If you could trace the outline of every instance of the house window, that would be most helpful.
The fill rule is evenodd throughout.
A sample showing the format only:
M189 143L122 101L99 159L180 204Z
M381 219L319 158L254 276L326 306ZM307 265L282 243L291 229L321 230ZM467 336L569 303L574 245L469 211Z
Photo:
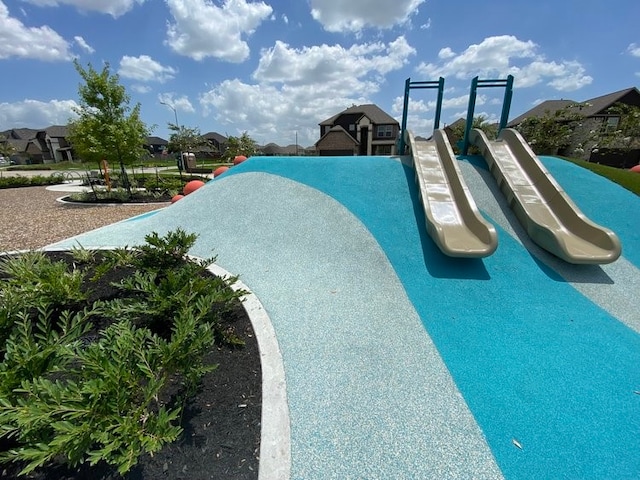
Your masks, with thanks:
M610 133L615 131L618 127L620 121L620 117L616 116L611 116L609 117L605 117L604 121L603 122L603 128L602 126L603 133Z
M356 128L355 124L349 124L349 130L350 132L354 132L356 129Z
M393 133L393 126L391 125L379 125L377 128L377 137L388 137L388 138L392 137Z
M390 145L377 145L375 151L375 155L391 155L392 146Z

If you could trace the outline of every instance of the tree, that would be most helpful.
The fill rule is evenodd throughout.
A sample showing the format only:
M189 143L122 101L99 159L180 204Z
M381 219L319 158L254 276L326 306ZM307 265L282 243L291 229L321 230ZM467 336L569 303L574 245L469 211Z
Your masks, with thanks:
M516 128L528 142L534 152L539 155L553 155L557 154L559 150L568 147L571 143L574 132L580 126L580 122L584 118L578 113L581 105L570 105L552 112L547 110L542 117L531 116L527 118L516 127Z
M4 135L0 135L0 156L5 157L9 161L11 156L16 153L15 147L9 143L7 139Z
M170 136L168 146L169 151L174 152L186 152L206 146L212 147L209 141L200 134L199 128L190 128L183 125L179 126L169 122L168 127L173 133Z
M603 125L602 130L599 134L598 146L614 148L625 150L640 148L640 107L624 104L615 104L606 111L608 117ZM617 119L617 124L613 123L608 123L609 119Z
M255 154L257 149L257 143L250 137L246 131L239 137L228 136L227 147L224 153L224 159L230 162L238 155L243 155L247 157Z
M448 127L448 137L454 151L457 154L461 153L458 143L463 141L466 124L466 122L458 121ZM497 134L497 124L488 122L486 116L480 115L473 118L472 127L480 129L491 139L495 138ZM470 150L471 153L477 153L477 149L473 146Z
M110 74L109 63L105 65L100 73L90 65L85 71L76 60L73 64L84 81L79 87L80 106L74 109L79 118L71 122L69 128L69 138L77 154L85 160L100 161L104 159L114 164L119 164L124 185L131 194L125 166L139 159L144 153L143 147L150 132L140 118L140 103L136 104L133 108L129 106L130 98L126 93L124 86L120 85L118 74Z

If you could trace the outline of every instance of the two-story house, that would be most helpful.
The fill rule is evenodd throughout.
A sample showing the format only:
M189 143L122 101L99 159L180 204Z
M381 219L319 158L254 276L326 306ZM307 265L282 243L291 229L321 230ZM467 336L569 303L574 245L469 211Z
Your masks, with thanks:
M315 144L316 150L320 156L382 155L394 155L396 151L396 142L399 132L399 124L396 120L374 104L355 105L320 123L320 140Z

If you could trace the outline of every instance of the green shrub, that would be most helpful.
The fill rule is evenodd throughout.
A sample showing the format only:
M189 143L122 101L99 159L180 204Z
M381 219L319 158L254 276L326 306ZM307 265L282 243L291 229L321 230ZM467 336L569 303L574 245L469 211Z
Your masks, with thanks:
M8 176L0 176L0 189L24 187L36 186L53 185L63 183L65 177L61 174L53 174L50 176L43 176L39 175L31 177L21 176L10 177Z
M124 474L136 464L140 455L156 452L181 434L180 420L186 401L195 391L203 375L217 367L203 360L216 341L236 346L242 343L235 334L221 327L221 313L234 309L244 292L229 288L235 279L223 279L209 275L204 262L188 262L188 251L197 237L178 229L162 237L154 233L148 236L145 246L92 253L77 248L69 255L70 261L52 262L43 251L2 259L0 265L0 438L7 447L0 453L0 462L19 462L23 475L57 461L68 464L107 462ZM94 297L90 287L96 282L110 289L107 296Z

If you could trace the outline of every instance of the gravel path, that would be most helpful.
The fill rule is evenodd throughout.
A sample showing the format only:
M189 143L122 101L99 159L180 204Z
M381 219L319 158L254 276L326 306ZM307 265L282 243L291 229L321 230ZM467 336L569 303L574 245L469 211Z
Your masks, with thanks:
M46 190L46 187L27 187L24 188L0 189L0 251L39 248L81 233L123 220L127 218L161 208L167 204L89 206L76 206L59 203L56 199L65 195L64 193Z

